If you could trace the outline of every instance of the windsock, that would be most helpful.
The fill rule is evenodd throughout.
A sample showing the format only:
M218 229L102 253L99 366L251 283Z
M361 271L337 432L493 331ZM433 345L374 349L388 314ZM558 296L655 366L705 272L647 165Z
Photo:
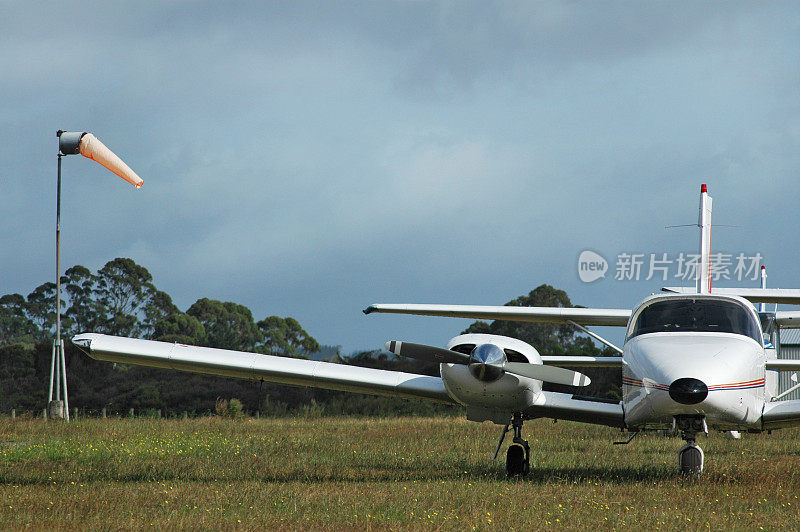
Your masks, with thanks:
M126 164L115 154L93 135L90 133L86 133L80 138L79 150L82 155L100 164L137 188L141 188L143 184L143 180Z

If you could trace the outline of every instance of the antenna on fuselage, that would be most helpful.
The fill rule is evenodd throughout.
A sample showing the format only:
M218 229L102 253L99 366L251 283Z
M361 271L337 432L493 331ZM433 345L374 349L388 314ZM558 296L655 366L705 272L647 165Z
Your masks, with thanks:
M703 294L711 292L711 282L712 280L710 258L711 236L712 199L708 194L706 184L701 184L701 190L698 225L700 229L700 263L697 270L696 277L696 281L697 293Z

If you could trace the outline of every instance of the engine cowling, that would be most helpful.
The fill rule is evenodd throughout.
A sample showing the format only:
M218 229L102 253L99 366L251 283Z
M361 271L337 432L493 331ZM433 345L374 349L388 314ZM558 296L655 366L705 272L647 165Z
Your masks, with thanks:
M470 355L470 364L441 364L440 369L445 386L452 397L465 405L485 408L506 410L510 412L523 410L533 403L541 391L541 382L533 379L511 374L489 365L507 361L541 364L541 358L536 349L526 343L516 339L504 336L484 334L466 334L455 337L448 342L447 349Z

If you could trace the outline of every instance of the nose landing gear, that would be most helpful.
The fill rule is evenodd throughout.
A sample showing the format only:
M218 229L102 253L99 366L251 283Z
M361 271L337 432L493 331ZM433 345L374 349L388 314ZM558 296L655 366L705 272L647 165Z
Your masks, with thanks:
M521 432L523 423L523 419L521 413L514 413L512 420L512 425L514 433L513 443L509 448L507 452L506 471L508 477L519 476L526 476L530 470L529 457L530 459L530 448L528 442L521 437ZM503 435L503 437L508 429L507 425Z
M707 432L705 417L689 416L675 416L674 421L674 430L682 432L682 437L687 443L678 451L679 467L681 473L687 475L698 475L703 471L704 455L702 450L696 443L695 439L698 432Z

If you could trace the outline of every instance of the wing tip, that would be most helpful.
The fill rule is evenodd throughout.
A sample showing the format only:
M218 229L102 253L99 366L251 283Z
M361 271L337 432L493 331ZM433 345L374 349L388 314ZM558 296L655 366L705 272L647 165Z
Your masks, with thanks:
M91 352L91 344L93 339L95 338L96 334L92 333L82 333L72 337L71 341L74 345L87 352Z
M375 305L371 305L362 311L365 315L367 315L375 311L376 309Z

